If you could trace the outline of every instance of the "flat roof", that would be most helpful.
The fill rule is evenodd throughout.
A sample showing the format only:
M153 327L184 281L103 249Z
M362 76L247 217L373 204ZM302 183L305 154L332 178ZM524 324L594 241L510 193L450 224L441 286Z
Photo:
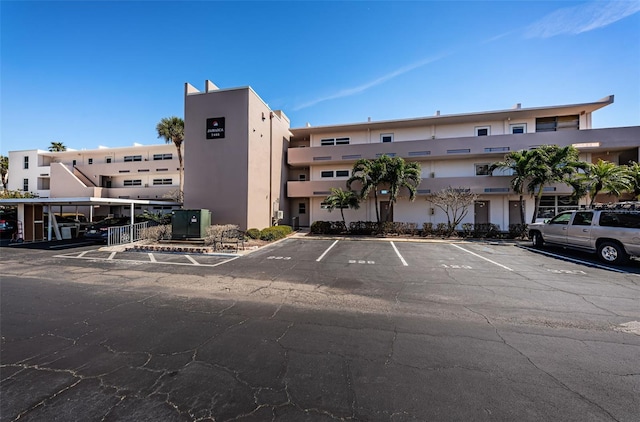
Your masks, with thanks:
M89 197L71 197L67 198L14 198L0 199L0 205L40 204L41 205L132 205L152 205L175 206L182 206L181 202L137 199L111 198Z
M613 103L615 97L611 95L594 102L563 105L526 108L515 107L510 109L502 110L466 113L462 114L440 115L393 120L373 121L317 126L311 126L289 129L295 137L300 137L331 132L368 129L375 130L386 130L394 128L415 127L427 125L452 124L457 123L482 122L490 119L497 120L508 119L512 120L539 117L551 116L561 111L567 114L581 114L585 112L592 112Z

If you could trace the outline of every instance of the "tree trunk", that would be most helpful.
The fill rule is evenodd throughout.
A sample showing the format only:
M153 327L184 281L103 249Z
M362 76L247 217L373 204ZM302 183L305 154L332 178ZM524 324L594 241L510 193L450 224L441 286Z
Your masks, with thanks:
M521 220L521 224L524 225L525 223L525 213L524 206L523 195L520 195L519 198L520 216Z
M375 187L374 194L375 206L376 216L376 220L379 225L380 222L379 209L378 205L377 188L378 187Z

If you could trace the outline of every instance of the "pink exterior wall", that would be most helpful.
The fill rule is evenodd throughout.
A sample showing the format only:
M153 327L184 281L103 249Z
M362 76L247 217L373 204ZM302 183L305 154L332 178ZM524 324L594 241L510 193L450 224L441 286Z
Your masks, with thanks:
M274 208L286 210L286 167L284 159L289 137L289 122L283 114L271 111L250 87L225 90L220 90L210 85L209 93L197 93L189 86L185 98L185 182L184 186L185 208L192 209L204 208L212 211L212 224L237 224L243 229L254 227L260 229L270 226ZM206 140L206 124L207 118L225 118L224 138Z

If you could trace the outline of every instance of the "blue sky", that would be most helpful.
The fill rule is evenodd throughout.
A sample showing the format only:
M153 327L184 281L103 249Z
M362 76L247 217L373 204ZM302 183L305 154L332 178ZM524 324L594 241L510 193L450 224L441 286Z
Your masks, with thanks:
M520 102L525 107L591 102L614 93L616 103L594 114L594 127L634 126L640 123L640 2L636 1L485 1L341 2L317 1L276 2L100 1L0 1L1 54L0 81L0 154L13 150L47 148L53 140L75 149L160 143L154 127L163 116L183 116L183 93L185 81L202 90L207 78L223 89L250 85L272 109L281 109L291 118L291 126L320 125L427 116L438 110L445 114L507 109Z

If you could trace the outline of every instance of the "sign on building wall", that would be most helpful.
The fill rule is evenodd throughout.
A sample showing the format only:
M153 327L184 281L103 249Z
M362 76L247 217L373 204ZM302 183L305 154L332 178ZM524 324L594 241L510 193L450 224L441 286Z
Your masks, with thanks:
M206 139L210 139L225 138L225 117L218 117L216 118L208 118L206 121Z

